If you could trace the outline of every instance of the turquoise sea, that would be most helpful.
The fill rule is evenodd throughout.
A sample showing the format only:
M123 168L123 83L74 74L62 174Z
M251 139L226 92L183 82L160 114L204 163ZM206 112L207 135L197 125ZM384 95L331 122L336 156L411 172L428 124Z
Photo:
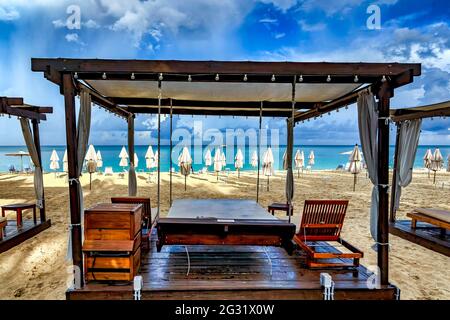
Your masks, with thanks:
M310 151L313 150L315 155L315 164L313 169L335 169L339 164L344 164L348 161L349 155L343 153L353 150L353 146L349 145L345 146L343 145L335 146L329 145L325 146L321 145L296 145L294 148L294 154L297 149L303 150L305 155L305 162L307 162ZM104 164L102 170L107 166L113 167L114 172L120 172L124 170L119 165L119 154L122 146L103 146L99 145L94 147L101 152ZM20 158L16 157L5 156L6 153L21 151L27 151L25 146L0 146L0 172L7 172L12 164L16 169L20 169ZM42 146L42 154L44 167L44 171L50 172L50 156L55 149L60 159L60 171L62 171L63 165L62 161L65 149L65 146ZM438 147L446 160L450 152L450 146L423 146L419 146L414 166L418 168L423 166L422 158L428 148L433 150ZM203 154L208 146L191 148L191 154L194 161L193 168L196 171L204 167L203 160ZM145 167L145 156L148 146L136 146L135 148L139 161L137 171L149 171ZM256 148L251 146L241 147L245 158L243 170L256 170L250 166L251 155ZM161 171L169 171L169 146L161 146ZM221 149L227 153L227 168L234 171L234 157L238 147L224 147ZM272 147L275 160L275 168L280 169L282 164L282 160L285 149L285 146ZM173 156L173 167L177 170L177 159L180 148L174 149ZM390 147L390 168L393 164L393 160L394 146ZM24 157L23 162L25 168L30 166L30 158ZM265 150L261 147L261 156ZM156 146L152 146L155 153L156 151ZM214 150L211 150L212 156L214 156Z

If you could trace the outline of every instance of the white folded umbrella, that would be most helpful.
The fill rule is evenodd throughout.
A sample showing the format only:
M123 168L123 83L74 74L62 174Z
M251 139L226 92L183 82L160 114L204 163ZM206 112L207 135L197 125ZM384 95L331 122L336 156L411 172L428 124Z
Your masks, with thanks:
M269 147L265 152L263 156L263 175L266 175L267 177L267 191L269 191L269 177L274 174L274 159L272 151L273 150Z
M352 153L349 158L349 161L350 165L348 171L354 175L353 191L355 191L357 179L357 174L361 173L362 165L362 157L361 153L357 144L356 144Z
M257 151L255 151L252 153L251 162L252 163L250 163L253 168L257 168L258 166L258 156Z
M50 169L55 170L55 174L56 173L56 169L57 171L60 167L59 166L59 160L60 160L57 153L55 149L54 149L51 154L50 161Z
M238 172L238 179L240 176L240 171L243 167L244 163L244 157L242 152L241 149L238 149L235 158L235 167Z

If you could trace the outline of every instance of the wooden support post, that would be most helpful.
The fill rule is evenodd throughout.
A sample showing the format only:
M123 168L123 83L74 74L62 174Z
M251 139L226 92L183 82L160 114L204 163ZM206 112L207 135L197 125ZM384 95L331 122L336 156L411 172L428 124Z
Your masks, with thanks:
M395 144L394 161L393 174L391 187L392 185L391 193L390 214L390 222L394 223L396 220L396 210L395 205L396 189L395 187L397 183L398 159L399 148L400 128L400 123L396 123L396 140Z
M82 245L82 237L81 222L80 207L81 201L77 183L74 179L78 179L78 168L80 164L78 162L77 149L78 147L77 138L75 102L75 90L71 74L63 74L63 89L65 108L66 134L67 153L68 163L69 192L70 206L70 214L72 253L73 264L75 269L75 284L76 288L83 287L84 283L83 274Z
M378 179L379 201L379 210L377 230L378 254L378 266L380 270L380 279L381 285L388 285L388 269L389 263L388 259L389 247L389 196L388 192L389 176L389 123L388 121L390 113L390 99L392 96L392 90L388 81L384 81L380 87L377 96L379 100L378 103Z
M38 155L39 161L41 165L41 169L42 167L42 159L41 150L40 139L39 126L39 122L37 119L33 119L32 121L31 119L33 134L34 142ZM42 208L40 208L40 219L41 223L45 222L46 220L45 199L45 191L43 191L42 206Z

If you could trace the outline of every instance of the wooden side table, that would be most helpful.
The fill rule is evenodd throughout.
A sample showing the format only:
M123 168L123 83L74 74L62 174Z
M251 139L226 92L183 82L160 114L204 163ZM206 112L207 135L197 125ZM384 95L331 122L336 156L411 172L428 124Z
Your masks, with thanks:
M22 215L23 210L32 209L33 211L33 220L35 225L37 221L36 216L36 205L34 204L27 204L21 203L19 204L12 204L1 206L2 210L2 217L5 217L5 212L8 211L15 211L16 213L17 227L20 228L23 226L23 222Z
M277 211L282 211L286 212L286 216L290 215L289 214L289 204L287 203L272 203L272 204L268 206L268 210L273 216L276 210ZM291 216L293 216L293 213L294 209L292 205L291 210Z

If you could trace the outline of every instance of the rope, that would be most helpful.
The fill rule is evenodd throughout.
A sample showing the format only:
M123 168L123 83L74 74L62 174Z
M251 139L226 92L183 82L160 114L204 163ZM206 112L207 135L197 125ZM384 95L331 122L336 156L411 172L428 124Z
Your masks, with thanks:
M264 247L264 251L269 262L270 266L270 276L272 276L273 272L273 266L272 261L267 251L266 247Z
M73 182L80 184L79 178L69 178L68 181L71 186Z
M187 262L188 264L186 276L189 276L190 270L190 258L189 253L186 245L185 247L184 245L187 257Z

